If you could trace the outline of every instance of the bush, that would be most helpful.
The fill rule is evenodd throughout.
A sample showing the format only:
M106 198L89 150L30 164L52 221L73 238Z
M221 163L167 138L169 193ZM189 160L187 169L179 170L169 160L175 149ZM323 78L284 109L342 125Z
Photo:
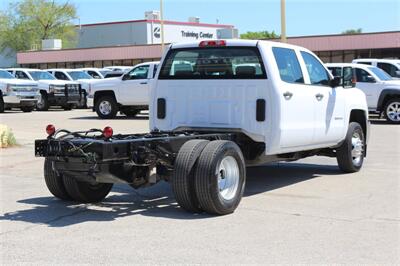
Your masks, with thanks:
M8 126L1 124L0 125L0 148L5 148L13 146L17 145L15 137L12 131Z

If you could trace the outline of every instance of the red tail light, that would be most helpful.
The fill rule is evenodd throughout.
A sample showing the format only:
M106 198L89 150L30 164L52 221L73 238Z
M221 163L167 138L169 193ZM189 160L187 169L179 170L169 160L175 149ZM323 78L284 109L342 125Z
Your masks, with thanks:
M55 132L56 130L54 125L50 124L46 126L46 133L50 136L52 136Z
M113 135L113 129L110 127L108 126L104 128L103 131L103 136L108 139L112 137Z
M224 40L208 40L206 41L202 41L199 43L199 47L213 47L222 46L226 46L226 41Z

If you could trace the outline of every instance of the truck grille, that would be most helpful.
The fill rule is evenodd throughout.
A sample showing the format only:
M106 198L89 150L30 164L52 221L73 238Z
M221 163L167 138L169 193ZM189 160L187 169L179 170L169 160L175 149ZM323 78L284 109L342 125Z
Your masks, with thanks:
M68 94L69 95L79 95L80 93L79 85L77 84L67 84L66 87Z
M14 92L36 92L37 90L37 86L29 85L15 85L11 87Z

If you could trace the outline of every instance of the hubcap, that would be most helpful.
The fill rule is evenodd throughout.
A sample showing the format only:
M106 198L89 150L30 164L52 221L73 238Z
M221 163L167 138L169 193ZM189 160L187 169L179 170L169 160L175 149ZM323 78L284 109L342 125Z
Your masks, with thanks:
M101 114L105 115L109 115L111 112L112 108L110 102L106 101L102 101L99 105L99 109Z
M387 113L387 117L392 121L399 122L400 120L400 102L394 102L389 105L388 106L386 111Z
M358 165L359 165L362 159L363 153L363 142L361 137L359 133L358 132L354 132L352 138L352 149L351 153L353 162L353 164Z
M44 100L42 95L40 95L38 100L37 105L40 109L41 108L44 106Z
M219 194L223 199L228 200L233 199L238 190L240 177L238 164L235 158L231 156L226 156L221 162L218 168L218 184Z

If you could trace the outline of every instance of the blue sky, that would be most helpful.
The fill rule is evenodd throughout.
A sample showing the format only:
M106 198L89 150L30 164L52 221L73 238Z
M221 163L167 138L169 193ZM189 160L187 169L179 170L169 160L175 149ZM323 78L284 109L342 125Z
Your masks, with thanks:
M351 28L362 28L364 32L389 31L400 30L400 0L286 0L287 36L330 34L335 34ZM214 24L218 18L219 23L236 25L240 32L266 30L280 33L280 0L168 0L164 0L164 18L170 20L187 21L188 16L199 16L202 22ZM159 0L68 0L77 6L81 24L90 23L139 19L144 18L144 12L148 10L159 10ZM5 8L11 0L1 0L0 8Z

